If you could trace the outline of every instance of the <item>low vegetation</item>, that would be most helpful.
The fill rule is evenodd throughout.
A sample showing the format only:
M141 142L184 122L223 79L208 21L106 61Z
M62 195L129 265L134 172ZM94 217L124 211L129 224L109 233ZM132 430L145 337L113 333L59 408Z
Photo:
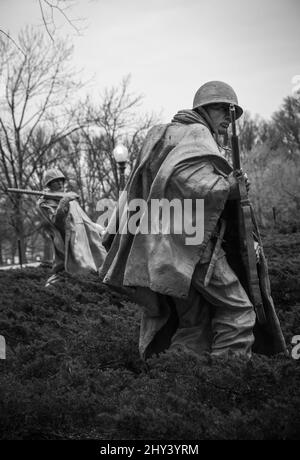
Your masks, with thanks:
M42 268L29 268L22 270L9 270L0 272L1 296L0 334L5 336L7 344L7 360L0 360L0 431L2 439L104 439L113 440L136 439L152 440L253 439L300 439L300 361L281 355L269 358L255 354L249 363L232 357L226 360L205 355L198 359L181 352L167 352L144 363L138 356L139 308L124 296L112 292L94 276L75 278L66 275L62 284L55 288L45 288L44 283L49 271ZM286 340L290 350L292 336L300 334L300 291L299 287L300 245L300 233L287 235L263 235L269 264L273 295Z

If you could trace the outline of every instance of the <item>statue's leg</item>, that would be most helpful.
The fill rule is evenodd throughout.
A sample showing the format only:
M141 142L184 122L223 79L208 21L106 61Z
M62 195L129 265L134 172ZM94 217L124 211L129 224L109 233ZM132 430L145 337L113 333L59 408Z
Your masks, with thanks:
M212 355L222 355L231 351L237 354L251 356L251 348L254 342L253 328L255 323L255 314L253 306L248 297L238 278L229 265L224 253L216 262L210 282L208 286L204 287L203 280L206 266L198 264L193 277L193 285L203 296L209 303L215 307L211 324L213 333L212 350Z

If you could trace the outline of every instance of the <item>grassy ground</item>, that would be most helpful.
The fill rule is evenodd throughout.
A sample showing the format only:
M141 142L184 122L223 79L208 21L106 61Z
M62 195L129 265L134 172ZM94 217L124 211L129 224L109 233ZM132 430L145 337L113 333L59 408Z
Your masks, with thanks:
M7 360L0 360L0 432L3 439L143 439L150 440L253 439L300 439L300 361L280 355L271 358L255 355L250 362L234 359L212 359L209 354L197 359L182 353L167 352L145 363L140 360L138 352L139 308L128 300L110 292L95 276L84 278L65 277L64 283L56 288L46 289L43 284L49 272L41 268L29 268L24 270L0 271L1 302L0 307L0 334L5 336L7 343ZM289 349L292 336L300 334L300 297L299 278L300 256L300 233L288 235L264 235L265 248L268 257L273 296Z

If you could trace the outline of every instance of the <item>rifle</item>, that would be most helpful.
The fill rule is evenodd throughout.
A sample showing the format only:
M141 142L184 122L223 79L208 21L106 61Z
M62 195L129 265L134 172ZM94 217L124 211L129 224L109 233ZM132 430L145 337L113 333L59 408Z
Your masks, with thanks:
M254 247L252 211L251 204L249 200L244 176L242 175L237 177L239 194L238 207L238 219L240 242L240 247L242 251L246 273L249 297L254 306L257 316L258 322L262 324L266 323L266 318L261 294L258 274L257 269L256 255ZM233 166L234 171L242 169L241 168L238 137L236 131L236 121L235 106L230 103L230 112L232 131L231 141Z
M38 191L27 189L9 188L5 189L9 192L23 194L35 195L40 196L44 196L47 200L47 198L60 199L66 196L66 192L52 192ZM79 198L79 196L74 194L74 200L76 197Z

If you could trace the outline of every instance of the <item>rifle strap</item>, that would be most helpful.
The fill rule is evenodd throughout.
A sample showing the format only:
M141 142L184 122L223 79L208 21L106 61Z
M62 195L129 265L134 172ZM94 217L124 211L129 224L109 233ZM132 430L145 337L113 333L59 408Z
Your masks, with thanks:
M204 287L207 287L211 279L212 274L219 254L226 228L226 222L224 219L220 219L221 225L219 233L215 235L217 237L217 241L214 248L210 263L209 264L204 281Z

